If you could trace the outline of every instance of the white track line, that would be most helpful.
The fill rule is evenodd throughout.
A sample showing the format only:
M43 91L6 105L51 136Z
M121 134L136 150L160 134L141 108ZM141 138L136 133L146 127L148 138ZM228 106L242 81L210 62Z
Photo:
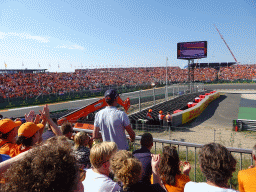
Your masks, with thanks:
M7 110L9 111L15 111L24 109L35 108L40 106L29 106L31 107L18 108L12 109Z

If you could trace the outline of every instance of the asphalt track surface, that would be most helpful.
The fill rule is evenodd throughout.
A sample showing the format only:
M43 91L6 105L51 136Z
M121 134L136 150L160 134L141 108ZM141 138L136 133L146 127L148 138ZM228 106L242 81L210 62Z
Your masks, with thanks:
M55 111L69 109L76 109L90 104L98 100L100 98L93 98L89 99L86 99L73 101L69 101L60 103L49 104L49 107L50 111ZM221 91L222 89L229 90L236 90L241 89L256 90L256 84L222 84L212 85L208 84L210 85L205 85L205 89L215 90L219 90ZM29 113L30 110L34 110L36 113L43 108L43 105L39 106L35 106L19 108L0 111L1 114L5 117L20 117L24 116L25 113ZM143 96L143 97L147 96L151 96L153 95L153 91L152 89L150 90L139 91L128 93L123 94L122 93L121 98L125 100L128 96L130 99L139 97L139 95ZM175 87L175 93L176 91L184 89L184 86L180 86L174 85L176 86L169 86L168 91L173 91L173 87ZM159 89L155 89L155 94L162 94L165 92L165 88L157 88ZM207 110L201 114L198 119L203 118L204 114L206 114ZM231 111L236 111L231 108L226 108L225 110L230 112ZM226 97L229 99L223 99L227 101L232 97ZM229 106L231 107L237 103L233 102L232 103L234 104ZM219 106L221 106L221 103L219 103ZM239 106L239 103L236 105ZM213 117L216 118L218 117Z
M198 116L194 121L184 126L191 127L195 127L199 125L207 126L211 126L214 125L215 127L219 127L223 128L223 127L227 128L231 128L233 125L233 121L234 119L238 119L239 106L241 97L241 94L234 94L226 93L222 95L221 94L219 98L211 102L206 109L202 112L200 116Z

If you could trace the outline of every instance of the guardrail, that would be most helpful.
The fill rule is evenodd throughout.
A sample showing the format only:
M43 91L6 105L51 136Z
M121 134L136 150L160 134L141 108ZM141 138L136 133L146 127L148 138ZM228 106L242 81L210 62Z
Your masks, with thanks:
M256 121L254 120L240 119L236 119L238 120L233 120L233 130L236 131L256 131Z
M189 148L193 148L194 150L194 167L195 165L194 172L194 181L196 181L197 180L196 175L197 161L197 157L196 159L198 148L202 148L203 146L202 144L198 144L186 142L171 140L167 140L154 138L153 140L154 144L154 153L158 152L157 151L157 143L161 144L163 149L164 144L172 145L176 145L178 153L180 152L180 148L181 146L186 148L185 152L186 154L186 162L188 159L188 154ZM231 153L235 153L239 155L239 168L240 170L243 169L243 156L244 154L248 154L250 155L252 154L252 150L248 149L235 148L231 147L227 147L227 148ZM74 128L74 131L82 131L86 132L90 134L94 131L93 130L89 130ZM141 136L136 136L135 140L140 142ZM251 165L253 164L253 160L251 156ZM127 137L129 137L128 134Z

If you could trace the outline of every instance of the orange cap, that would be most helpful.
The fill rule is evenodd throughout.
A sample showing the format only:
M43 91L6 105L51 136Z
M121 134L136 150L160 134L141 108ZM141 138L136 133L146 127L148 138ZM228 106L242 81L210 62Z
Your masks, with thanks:
M9 132L15 128L16 127L20 126L22 123L21 121L15 121L15 122L10 119L4 119L0 120L0 132L4 134L8 133Z
M29 138L33 136L37 131L44 127L44 125L42 124L35 124L32 122L27 122L23 124L22 124L18 130L18 136L23 136Z
M162 114L164 112L160 110L159 113Z
M148 112L152 112L152 108L151 110L150 108Z

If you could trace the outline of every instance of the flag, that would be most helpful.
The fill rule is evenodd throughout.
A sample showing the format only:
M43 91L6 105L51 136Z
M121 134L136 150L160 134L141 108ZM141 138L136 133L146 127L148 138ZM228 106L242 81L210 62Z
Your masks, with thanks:
M60 68L59 64L58 63L58 68Z
M72 69L72 64L70 64L71 66Z
M7 68L7 65L4 61L5 68Z
M40 64L38 62L38 66L40 69Z
M24 63L22 61L22 66L24 66Z

